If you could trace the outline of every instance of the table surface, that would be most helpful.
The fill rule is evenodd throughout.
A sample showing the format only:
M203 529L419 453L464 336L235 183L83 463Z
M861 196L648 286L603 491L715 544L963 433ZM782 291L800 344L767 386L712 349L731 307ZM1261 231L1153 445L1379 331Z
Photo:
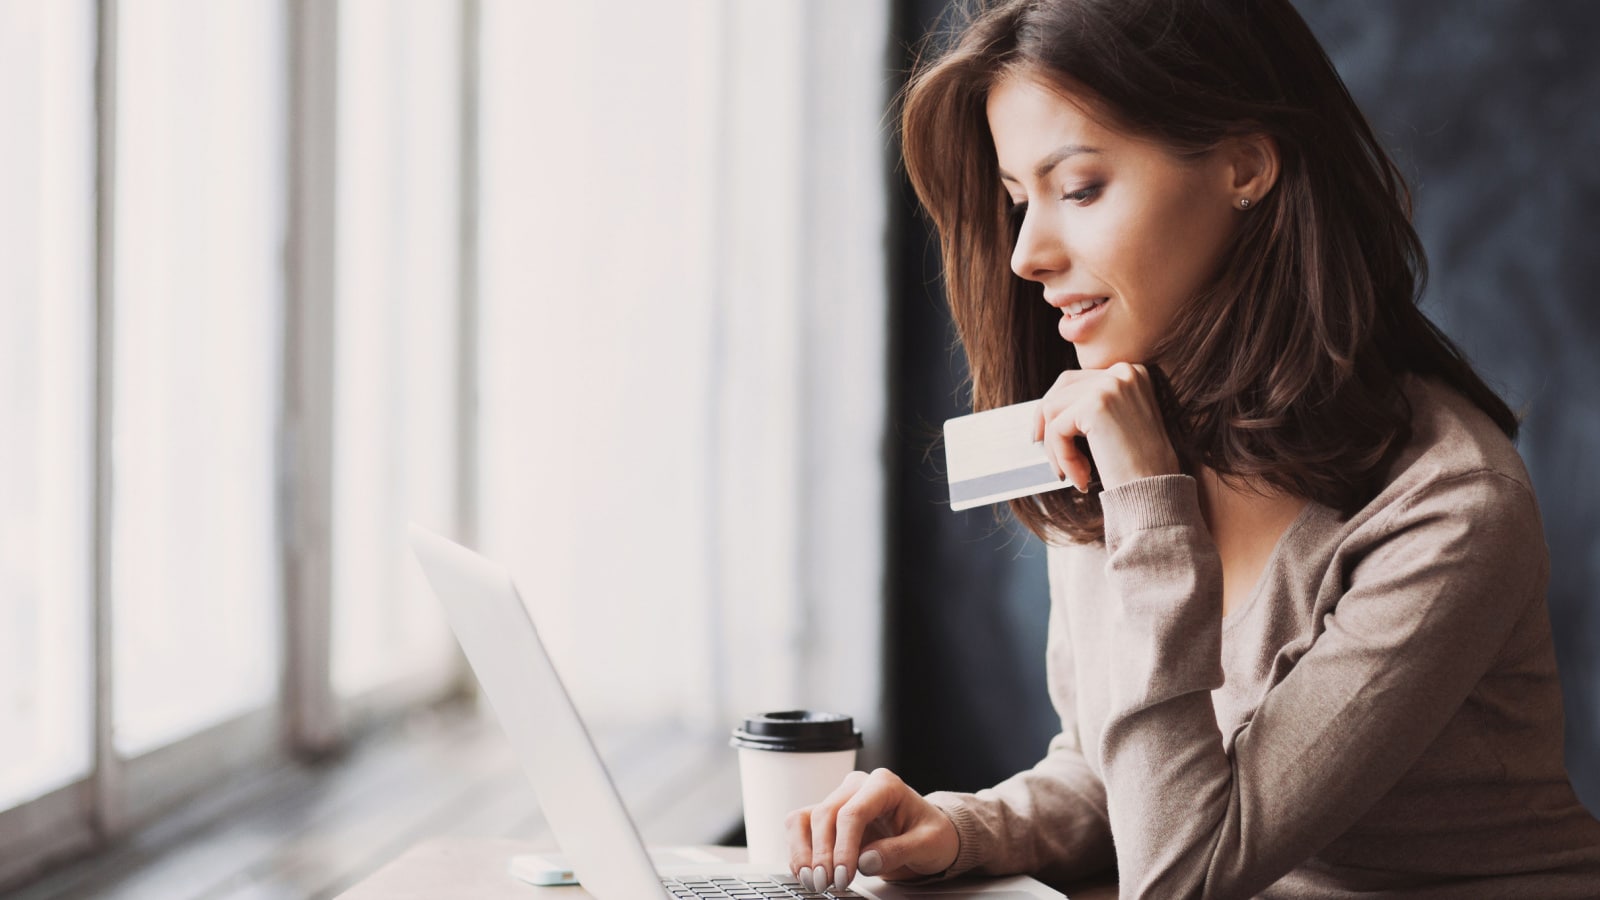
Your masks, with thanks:
M549 844L495 838L439 837L419 843L339 896L338 900L451 900L457 898L480 900L580 900L591 896L580 887L539 887L523 883L506 874L509 860L518 854L550 851ZM1116 884L1103 882L1070 891L1071 900L1116 900ZM734 863L745 860L745 848L697 847Z

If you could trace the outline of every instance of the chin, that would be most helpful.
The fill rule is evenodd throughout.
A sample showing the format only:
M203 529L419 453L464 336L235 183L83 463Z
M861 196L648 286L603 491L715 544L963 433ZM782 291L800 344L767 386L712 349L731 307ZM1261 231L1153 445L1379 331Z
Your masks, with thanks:
M1080 369L1091 370L1106 369L1118 363L1144 364L1148 363L1148 353L1087 345L1074 345Z
M1085 347L1077 347L1076 352L1079 368L1086 370L1104 369L1122 361L1128 361L1125 355L1106 352L1102 350Z

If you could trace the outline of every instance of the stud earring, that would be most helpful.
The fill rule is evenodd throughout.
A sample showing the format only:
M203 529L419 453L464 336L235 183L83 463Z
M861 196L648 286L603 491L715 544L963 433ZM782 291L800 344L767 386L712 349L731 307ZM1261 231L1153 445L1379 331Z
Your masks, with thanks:
M1239 205L1241 209L1248 209L1251 201L1247 198L1240 198Z

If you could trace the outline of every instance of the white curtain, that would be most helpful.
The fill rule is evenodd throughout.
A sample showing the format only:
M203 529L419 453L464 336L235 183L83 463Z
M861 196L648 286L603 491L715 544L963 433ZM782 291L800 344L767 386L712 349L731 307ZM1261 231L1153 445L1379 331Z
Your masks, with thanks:
M486 0L482 43L480 512L482 547L511 566L562 672L585 713L601 723L664 716L720 729L748 711L804 705L853 713L870 731L880 717L886 367L885 206L888 10L886 1L539 4Z

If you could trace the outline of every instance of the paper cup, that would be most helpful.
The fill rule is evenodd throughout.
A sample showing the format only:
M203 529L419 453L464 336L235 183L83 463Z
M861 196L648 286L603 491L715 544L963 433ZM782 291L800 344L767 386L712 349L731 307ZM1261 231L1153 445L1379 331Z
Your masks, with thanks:
M745 825L750 862L787 869L790 857L784 823L789 811L816 804L832 793L853 769L862 738L849 716L798 710L752 715L734 732L730 744L739 750Z

